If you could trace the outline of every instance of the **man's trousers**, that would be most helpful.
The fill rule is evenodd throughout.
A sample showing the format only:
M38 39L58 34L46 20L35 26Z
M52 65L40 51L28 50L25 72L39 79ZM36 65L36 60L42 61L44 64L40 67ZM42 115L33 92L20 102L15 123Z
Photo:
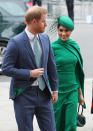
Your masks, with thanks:
M36 87L31 87L24 92L24 93L17 97L14 101L14 105L15 115L18 126L18 131L33 131L33 118L35 114L36 116L39 127L41 131L56 131L55 125L54 114L53 108L51 100L48 95L47 95L45 91L41 91L38 86Z

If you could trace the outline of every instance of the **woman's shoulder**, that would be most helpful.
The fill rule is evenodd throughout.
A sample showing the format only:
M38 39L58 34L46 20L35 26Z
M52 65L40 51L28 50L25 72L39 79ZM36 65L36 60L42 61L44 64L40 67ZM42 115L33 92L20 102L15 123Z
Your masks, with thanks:
M58 45L58 41L56 40L51 43L52 48L54 48Z
M78 43L70 38L69 37L70 44L74 47L80 50L80 47Z
M51 45L57 44L58 43L56 39L55 41L51 42Z

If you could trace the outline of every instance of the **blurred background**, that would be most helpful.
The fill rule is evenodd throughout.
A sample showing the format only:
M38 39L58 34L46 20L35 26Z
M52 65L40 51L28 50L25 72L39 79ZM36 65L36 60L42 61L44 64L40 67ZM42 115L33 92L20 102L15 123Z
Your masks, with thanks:
M32 0L0 0L0 90L0 131L17 131L17 127L16 122L14 116L12 101L8 100L9 94L10 78L2 75L2 71L1 68L2 62L6 49L8 41L14 36L21 32L25 29L26 25L25 19L24 18L24 14L28 8L32 7L34 5L33 4ZM78 128L78 131L93 131L93 117L90 113L91 108L92 92L93 71L93 0L74 0L74 18L75 28L71 36L72 39L74 40L79 44L83 58L84 63L85 81L85 99L87 107L87 108L84 112L85 115L87 119L87 123L84 128ZM51 42L57 39L57 18L64 15L68 16L67 6L65 0L41 0L42 2L42 6L46 8L48 10L47 23L47 27L45 32L49 35L50 39ZM36 120L34 120L34 131L39 131L39 129L37 125Z

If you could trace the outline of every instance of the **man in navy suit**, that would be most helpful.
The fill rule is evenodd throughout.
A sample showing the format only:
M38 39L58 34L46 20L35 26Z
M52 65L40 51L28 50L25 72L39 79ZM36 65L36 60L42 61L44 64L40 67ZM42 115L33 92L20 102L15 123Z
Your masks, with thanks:
M54 114L52 103L56 103L58 96L58 82L56 68L54 57L50 44L50 42L49 38L46 34L42 33L45 31L45 27L47 26L46 22L47 10L41 7L37 6L33 6L26 11L25 17L27 25L25 30L21 33L13 38L9 41L5 55L3 61L2 68L3 74L12 77L10 88L10 99L13 99L15 115L18 126L18 131L33 131L33 118L35 114L41 131L56 131L55 125ZM34 47L35 43L39 47L38 51L34 51L38 49L38 48ZM43 86L41 85L40 84L40 80L42 84L43 82ZM40 65L39 59L41 60L41 64ZM35 40L36 37L36 42ZM40 53L40 58L39 56Z

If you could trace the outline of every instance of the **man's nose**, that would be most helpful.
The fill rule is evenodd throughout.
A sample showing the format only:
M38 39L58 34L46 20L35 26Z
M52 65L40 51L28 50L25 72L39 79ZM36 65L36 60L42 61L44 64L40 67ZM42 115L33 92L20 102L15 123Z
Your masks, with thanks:
M47 23L45 23L45 26L47 26Z

